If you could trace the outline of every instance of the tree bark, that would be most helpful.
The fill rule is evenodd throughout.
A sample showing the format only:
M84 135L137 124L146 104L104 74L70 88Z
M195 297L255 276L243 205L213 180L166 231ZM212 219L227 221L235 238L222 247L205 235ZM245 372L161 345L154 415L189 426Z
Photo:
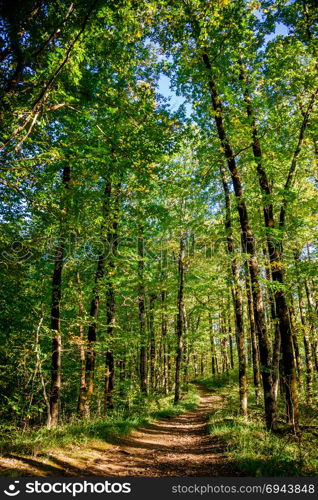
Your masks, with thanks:
M209 325L210 334L211 352L211 365L212 375L219 373L218 359L217 356L215 344L215 339L214 335L213 328L212 316L210 312L208 313Z
M156 351L155 339L154 316L154 305L156 298L156 294L151 294L149 298L149 322L150 344L150 354L149 358L150 364L150 383L151 391L153 392L155 388L155 373Z
M164 393L167 395L169 392L169 385L168 356L167 333L167 319L166 300L167 292L163 289L161 292L161 305L162 309L161 318L161 331L163 351L163 383Z
M52 281L51 319L51 328L53 332L52 349L51 387L50 396L50 415L47 422L47 427L52 427L58 425L60 400L61 380L61 360L62 352L60 324L60 309L62 286L62 274L64 262L64 240L63 224L61 223L59 238L59 242L56 248ZM69 189L71 170L69 166L65 166L63 170L62 180L65 190ZM67 201L61 200L61 209L67 211Z
M298 408L297 377L293 346L293 339L288 307L284 289L284 271L282 259L282 245L281 241L277 244L274 240L272 233L275 224L273 206L271 199L271 189L262 161L262 152L257 129L256 121L248 88L248 83L243 64L240 61L240 79L243 85L244 98L246 105L246 110L251 129L252 143L252 148L261 191L263 199L263 206L264 222L267 233L267 245L271 268L271 277L274 283L277 283L274 290L275 310L272 308L273 319L275 323L277 316L281 340L282 358L283 374L285 389L287 408L287 416L295 431L298 429Z
M114 371L115 365L112 345L116 319L116 314L115 293L113 279L115 272L115 258L117 253L118 221L118 198L120 194L120 190L121 184L118 182L116 195L117 195L113 209L113 221L111 230L108 232L107 239L109 248L108 269L108 277L106 285L106 312L107 326L106 330L107 336L107 341L109 345L105 355L105 371L104 394L104 412L107 413L107 410L111 410L114 408L113 397L115 372Z
M147 377L147 346L146 331L145 308L145 300L144 277L144 240L143 236L138 236L138 302L139 320L140 342L139 377L140 375L140 387L142 394L148 394ZM142 228L139 234L142 234Z
M246 364L245 341L245 337L243 315L243 308L242 291L239 278L239 272L235 255L234 240L231 219L231 207L230 192L223 164L220 169L225 200L225 227L227 242L227 251L231 259L232 287L232 294L233 298L237 348L239 365L239 385L240 407L240 411L243 416L247 416L247 385ZM229 334L231 367L233 370L234 364L233 357L232 340L231 336Z
M78 293L78 306L80 322L79 331L79 351L80 371L79 390L78 407L77 409L79 414L83 414L83 399L82 397L85 392L86 387L85 380L85 358L84 335L84 327L82 323L84 316L84 306L83 301L81 279L80 274L81 273L77 272L76 277L77 277Z
M178 275L179 281L178 288L177 309L178 309L176 326L177 340L176 362L175 373L175 385L174 404L178 403L180 399L180 379L181 369L183 350L183 340L184 318L184 293L185 271L184 267L185 251L185 235L183 232L180 237L179 248L178 271Z
M303 294L302 293L302 289L299 272L298 265L300 258L299 252L295 251L294 254L297 278L298 298L300 318L303 334L303 338L305 354L306 370L306 382L307 388L306 395L307 403L310 404L312 403L313 393L313 378L314 380L313 367L312 356L310 340L309 331L309 326L306 319Z
M103 250L98 257L97 266L95 274L95 285L93 291L93 297L91 301L90 312L91 323L88 328L87 339L87 346L85 358L85 388L82 393L82 397L81 412L84 417L89 418L91 402L94 391L95 361L95 345L97 338L97 321L100 303L100 285L105 273L105 264L106 250L104 247ZM101 231L101 241L103 246L107 245L107 239L105 235L107 227L110 209L110 202L112 190L112 185L109 180L106 184L104 192L103 221Z
M248 315L249 316L250 332L252 348L253 372L253 378L255 393L256 402L260 402L260 376L259 355L259 351L258 347L256 329L255 325L253 308L252 299L252 294L251 289L250 278L247 265L245 265L245 281L247 301Z

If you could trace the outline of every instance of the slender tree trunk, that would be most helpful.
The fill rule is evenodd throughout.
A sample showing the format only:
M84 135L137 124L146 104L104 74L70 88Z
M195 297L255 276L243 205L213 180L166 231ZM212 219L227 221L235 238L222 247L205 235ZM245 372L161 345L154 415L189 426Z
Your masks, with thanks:
M304 302L298 267L298 263L300 259L299 252L294 252L295 263L296 269L298 290L298 294L299 308L300 317L303 333L304 348L305 352L306 372L306 379L307 389L306 393L307 397L307 403L310 404L312 403L313 393L313 365L312 361L310 340L309 331L309 326L307 322L305 313Z
M250 278L248 272L248 268L245 264L245 282L247 299L248 317L249 315L250 332L252 349L253 371L253 379L255 391L256 402L260 401L260 378L259 355L259 351L257 341L256 329L255 325L253 308L252 299L252 295L250 282Z
M224 336L221 340L221 346L222 364L222 373L228 372L229 368L229 363L227 349L227 341L225 337Z
M113 351L110 345L105 354L105 370L104 393L104 411L106 414L107 410L112 410L114 406L113 401L114 379L114 360ZM115 324L115 295L113 285L111 281L108 282L106 297L106 309L107 329L106 327L107 335L107 341L111 344L113 337L114 330Z
M51 422L50 421L50 403L46 388L46 386L43 374L42 365L41 355L40 350L40 331L43 323L44 317L43 311L43 307L41 304L41 316L36 330L35 343L36 363L36 367L34 377L38 371L39 375L42 388L43 394L43 398L46 406L47 412L47 423Z
M105 354L105 370L104 393L104 412L114 409L113 396L114 387L115 365L112 345L116 319L116 314L115 293L113 281L115 273L115 258L117 253L118 221L118 198L120 194L120 182L117 187L117 198L115 201L113 212L113 220L112 229L108 232L107 239L109 247L108 268L108 277L106 287L106 312L107 326L106 330L107 334L107 340L109 346Z
M149 300L149 322L150 344L150 384L151 390L153 393L155 386L155 372L156 352L155 339L154 316L154 305L156 298L156 294L151 294Z
M79 331L79 355L80 367L79 390L78 409L78 413L82 415L84 412L84 405L86 389L85 378L85 357L84 334L84 327L82 323L84 316L84 308L82 288L80 273L77 271L76 278L77 276L78 294L78 306L80 322ZM82 398L84 394L84 399Z
M188 378L188 366L190 355L190 348L187 337L184 334L183 337L183 378L182 378L185 389L186 390L187 390Z
M57 425L59 416L60 391L61 385L61 356L62 352L60 326L60 309L61 293L62 279L63 259L64 247L61 243L56 249L55 255L54 268L52 283L52 296L51 319L51 328L53 332L52 351L51 389L50 396L50 418L47 424L49 428Z
M178 310L176 327L177 339L176 365L175 372L175 386L174 403L177 404L180 399L180 380L181 368L183 349L183 340L184 318L184 290L185 272L184 268L185 248L185 234L183 233L180 238L180 243L178 265L178 275L179 279L178 292L177 306Z
M161 319L161 333L162 337L163 355L163 383L164 393L167 395L169 392L169 381L168 360L168 356L167 333L167 321L166 298L167 294L166 290L162 290L161 295L162 316Z
M268 285L268 296L267 301L269 305L272 324L274 332L274 338L272 352L272 368L273 390L274 394L275 404L277 404L278 398L278 392L280 380L280 368L282 364L281 357L281 335L280 331L279 322L276 312L276 305L275 301L270 285L272 281L272 275L270 266L268 266L267 261L267 250L264 246L263 252L265 259L265 274Z
M200 374L202 378L204 375L204 365L205 367L204 360L204 355L202 352L201 356L200 369Z
M183 337L184 342L183 343L183 363L184 367L183 374L184 372L183 379L186 389L187 391L188 385L189 365L191 353L191 348L192 348L191 344L189 340L189 319L186 313L185 306L183 309L184 326ZM200 315L199 315L197 324L195 328L195 331L198 326L200 321Z
M126 376L126 360L125 358L121 358L119 361L119 394L121 398L124 398L125 394L125 389L124 391Z
M95 285L93 291L93 297L91 301L90 314L91 323L89 324L87 336L87 343L85 369L85 394L82 395L83 402L82 407L82 415L87 418L90 414L90 409L92 397L94 393L95 360L95 346L97 338L97 321L100 303L100 285L105 273L105 250L104 248L98 258L95 276ZM103 245L107 245L107 239L104 234L109 223L110 202L112 191L112 186L111 182L107 182L105 187L104 196L105 196L103 208L103 222L101 230L101 241Z
M49 402L50 402L50 415L47 422L47 427L52 427L58 425L60 400L61 380L61 360L62 352L60 324L60 308L62 288L62 275L64 260L64 248L62 222L61 227L58 244L55 253L54 269L53 273L52 282L51 318L51 328L53 332L52 349L51 387ZM65 190L69 189L71 171L69 166L64 166L62 180ZM65 209L67 213L67 205L66 207L63 199L61 205L61 209Z
M232 371L234 368L234 364L233 347L233 341L232 336L233 335L229 334L228 338L230 350L230 364Z
M210 312L208 313L209 323L210 336L211 350L211 365L212 375L219 373L218 361L217 356L215 344L215 339L214 335L213 328L212 316Z
M141 235L138 238L138 301L139 319L140 341L139 371L140 381L140 388L142 393L146 395L148 393L147 380L147 346L146 331L145 308L145 301L144 278L144 239ZM141 230L140 235L143 231Z
M308 333L308 326L306 322L304 311L303 300L301 292L300 285L299 286L298 292L299 302L299 307L302 327L303 329L303 337L305 354L306 368L307 395L307 403L310 404L312 403L313 395L313 367L311 353L310 339Z
M193 361L194 375L196 379L198 376L198 357L197 353L194 353L193 356Z
M245 416L247 415L247 385L246 364L245 341L245 337L243 315L243 306L242 291L239 279L239 273L235 253L233 233L231 218L231 208L230 193L225 170L222 165L220 168L225 199L225 206L226 210L225 217L225 227L227 238L227 251L231 258L232 288L232 295L233 299L237 347L239 366L239 382L240 410L241 414ZM230 341L231 369L234 365L232 343L232 339L230 334L229 339Z
M273 370L273 386L275 402L277 402L278 398L278 390L280 382L281 352L281 340L280 331L276 323L274 331L273 354L272 360Z
M295 314L293 302L293 297L290 298L290 304L291 302L289 309L290 322L292 330L292 335L293 345L295 356L295 360L297 372L298 380L300 379L302 367L301 355L300 354L299 345L296 328L295 327Z

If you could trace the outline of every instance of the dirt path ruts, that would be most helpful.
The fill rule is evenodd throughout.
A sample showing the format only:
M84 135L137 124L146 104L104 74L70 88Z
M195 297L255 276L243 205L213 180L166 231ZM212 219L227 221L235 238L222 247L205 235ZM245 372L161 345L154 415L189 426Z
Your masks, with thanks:
M211 413L222 406L222 398L218 395L208 393L206 389L200 386L200 403L197 408L184 414L161 420L132 432L129 436L121 440L118 445L108 445L103 449L90 444L88 454L81 450L62 450L58 454L50 455L48 460L42 460L37 457L32 458L12 456L4 468L19 470L22 475L56 476L60 475L83 476L138 476L151 477L174 476L235 476L235 468L226 456L221 442L208 433L208 420Z
M109 459L99 465L99 473L120 476L201 476L230 476L235 474L232 466L225 454L221 443L208 433L208 419L211 412L221 406L222 400L221 396L209 394L205 389L200 387L200 402L199 407L187 413L170 418L161 420L151 425L133 432L116 450L110 450Z

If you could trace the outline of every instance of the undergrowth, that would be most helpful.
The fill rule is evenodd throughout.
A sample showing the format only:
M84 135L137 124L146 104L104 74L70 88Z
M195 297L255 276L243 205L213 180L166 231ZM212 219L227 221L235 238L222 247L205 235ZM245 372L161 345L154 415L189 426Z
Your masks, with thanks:
M233 373L217 375L212 378L200 380L211 392L216 392L224 397L222 407L213 412L210 419L209 426L211 434L220 438L226 443L228 456L234 461L239 470L250 476L275 477L284 476L312 476L318 474L318 456L317 437L312 433L303 431L300 436L296 437L287 431L282 419L277 433L267 431L264 425L263 412L263 406L256 403L252 388L249 395L249 414L247 419L241 417L238 413L238 397L237 374ZM302 413L302 421L306 421L306 413Z
M119 438L127 434L140 425L145 425L160 418L166 418L195 408L199 402L199 396L194 387L190 386L188 390L177 405L173 405L173 396L159 397L139 397L130 410L118 409L113 411L106 417L89 420L82 420L78 419L63 425L50 429L44 427L33 430L15 431L0 439L0 453L4 455L15 452L30 455L40 455L49 450L64 448L69 446L88 445L91 440L109 443L117 442Z

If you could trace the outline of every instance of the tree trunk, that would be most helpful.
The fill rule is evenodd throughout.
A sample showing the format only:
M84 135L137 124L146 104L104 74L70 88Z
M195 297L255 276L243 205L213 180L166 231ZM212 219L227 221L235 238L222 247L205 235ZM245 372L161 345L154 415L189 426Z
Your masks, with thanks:
M151 294L149 300L149 322L150 344L150 384L151 390L153 393L155 386L155 372L156 352L155 339L154 316L154 305L156 298L156 294Z
M310 404L312 403L313 393L313 368L312 357L309 332L309 326L306 319L305 311L304 306L304 302L298 267L298 263L300 258L299 252L294 251L294 255L297 278L298 293L298 297L300 317L303 333L304 348L305 352L306 372L306 381L307 389L306 393L307 399L307 403Z
M215 339L214 335L213 328L212 316L210 312L208 313L209 323L210 336L211 350L211 365L212 375L219 373L218 361L217 356L215 344Z
M295 356L295 360L297 372L298 380L300 379L302 367L302 362L299 348L299 344L298 340L297 333L295 326L295 313L293 303L293 298L291 295L290 300L290 304L291 302L289 309L290 322L292 331L292 335L293 345Z
M90 414L91 401L94 391L95 361L95 345L97 338L97 321L100 303L100 292L99 294L100 285L105 273L105 248L98 257L97 268L95 274L95 285L93 291L93 297L91 301L90 312L91 323L88 328L87 341L85 372L85 390L82 396L83 401L82 408L82 415L87 418ZM112 184L107 182L104 190L103 221L101 231L101 241L104 247L107 243L107 239L104 234L107 229L110 207L110 201L112 190Z
M231 209L230 192L224 167L220 166L225 202L225 227L227 238L227 252L231 258L232 288L232 294L234 307L234 311L236 335L236 340L239 365L239 384L240 410L241 414L245 416L247 415L247 387L246 364L245 341L245 337L243 315L243 306L242 291L239 279L239 273L235 253L233 233L231 218ZM229 337L230 342L231 368L233 369L234 365L233 356L232 341L231 334Z
M79 354L80 368L79 387L79 391L78 406L77 410L79 414L83 414L84 410L84 404L83 395L85 395L86 388L85 379L85 358L84 335L84 327L82 323L84 316L84 309L82 288L80 274L81 273L77 272L78 298L78 306L80 322L79 331Z
M184 268L185 248L185 234L183 233L180 238L180 243L178 265L178 275L179 279L178 292L177 306L178 310L176 327L177 339L176 364L175 371L175 385L174 404L178 403L180 399L180 380L181 368L183 349L183 340L184 318L184 290L185 272Z
M104 410L105 414L108 410L112 410L114 406L113 401L114 379L114 358L112 350L110 346L105 353L105 371L104 394ZM113 336L115 324L115 295L112 282L110 280L108 283L108 288L106 294L106 312L107 326L106 330L107 334L107 341L111 344Z
M252 148L261 191L263 198L263 205L264 221L267 231L267 241L268 251L271 267L271 274L272 280L278 284L274 289L275 310L278 320L281 340L283 373L287 407L287 416L295 431L298 429L298 409L297 378L293 346L293 340L287 301L283 287L284 280L282 256L282 243L276 244L272 236L272 231L275 226L273 207L271 200L271 190L266 173L263 167L262 160L262 152L257 130L256 121L248 88L248 84L243 64L240 62L240 79L243 84L244 99L246 104L246 109L251 129L252 143Z
M168 356L167 333L167 319L166 302L166 298L167 294L166 290L162 290L161 295L162 316L161 319L161 333L162 337L163 355L163 383L164 393L167 395L169 392L169 381L168 360Z
M139 377L140 375L140 387L142 394L148 394L147 379L147 346L146 331L145 308L145 301L144 278L144 239L141 235L138 238L138 302L139 320L140 342ZM143 232L141 229L141 234Z
M60 307L62 287L62 275L64 260L64 250L62 222L59 237L59 242L56 249L55 254L54 268L52 280L51 320L51 328L53 332L52 349L51 387L50 396L50 415L47 422L47 427L52 427L58 425L60 400L61 380L61 359L62 351L60 325ZM62 180L65 190L69 189L71 171L69 166L64 166ZM61 209L67 211L63 198L61 204Z
M252 301L252 295L250 282L250 278L248 272L248 268L246 264L245 269L245 280L248 312L250 328L250 333L252 348L253 372L253 379L255 391L255 396L257 404L260 400L260 378L259 355L259 351L257 341L256 329L255 325L253 308Z
M303 302L303 298L301 292L301 288L298 284L298 290L299 306L301 322L303 330L303 335L305 355L306 367L307 396L307 403L310 404L312 403L313 395L313 365L312 361L311 352L310 339L308 333L308 327L305 316Z
M114 408L113 398L114 382L114 369L115 365L112 346L116 317L115 291L114 289L113 278L115 274L115 264L114 260L117 252L118 220L118 199L120 187L118 183L117 190L117 197L113 211L113 220L112 229L108 232L107 239L109 247L108 270L108 277L106 287L106 312L107 326L106 330L109 346L105 354L105 371L104 394L104 413Z

